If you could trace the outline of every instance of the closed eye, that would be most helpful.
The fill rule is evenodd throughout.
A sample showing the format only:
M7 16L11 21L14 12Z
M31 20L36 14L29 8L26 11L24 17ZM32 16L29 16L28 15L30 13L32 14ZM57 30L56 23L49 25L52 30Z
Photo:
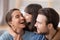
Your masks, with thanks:
M42 24L42 22L38 22L37 20L37 23Z
M18 18L21 16L17 15L14 17Z

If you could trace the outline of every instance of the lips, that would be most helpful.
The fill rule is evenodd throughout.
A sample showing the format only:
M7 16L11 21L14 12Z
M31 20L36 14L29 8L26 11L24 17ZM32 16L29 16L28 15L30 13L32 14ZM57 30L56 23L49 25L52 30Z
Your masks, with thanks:
M18 22L21 24L26 24L25 21L20 21L22 22Z
M24 24L24 22L19 23L22 24Z

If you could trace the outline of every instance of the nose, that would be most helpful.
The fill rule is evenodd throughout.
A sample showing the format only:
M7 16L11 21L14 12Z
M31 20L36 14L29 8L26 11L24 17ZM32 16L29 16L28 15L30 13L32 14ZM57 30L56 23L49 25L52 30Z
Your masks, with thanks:
M37 23L36 22L34 26L37 27Z
M21 20L25 19L23 18L25 17L21 16Z

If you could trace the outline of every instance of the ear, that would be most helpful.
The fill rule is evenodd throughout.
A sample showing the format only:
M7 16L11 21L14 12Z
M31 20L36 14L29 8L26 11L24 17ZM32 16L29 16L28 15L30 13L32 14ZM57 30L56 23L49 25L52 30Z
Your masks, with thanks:
M12 22L8 22L9 25L12 25Z
M51 22L49 25L48 23L48 28L51 29L53 28L53 24Z

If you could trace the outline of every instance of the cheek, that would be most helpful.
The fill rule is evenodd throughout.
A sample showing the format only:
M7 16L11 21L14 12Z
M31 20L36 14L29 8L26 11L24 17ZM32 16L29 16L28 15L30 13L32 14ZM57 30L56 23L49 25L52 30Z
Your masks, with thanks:
M48 30L47 26L46 25L41 29L45 32L49 31Z
M28 20L29 18L29 16L26 16L25 19Z
M33 17L28 16L25 18L27 22L31 22L32 18Z
M38 27L41 31L42 30L46 29L46 26L44 25L38 25Z
M46 29L46 25L42 25L42 29Z
M40 29L42 28L42 25L38 24L37 23L37 28Z
M18 24L19 19L18 21L18 19L13 19L12 22L14 25Z
M31 16L27 16L26 19L31 19L32 17Z

